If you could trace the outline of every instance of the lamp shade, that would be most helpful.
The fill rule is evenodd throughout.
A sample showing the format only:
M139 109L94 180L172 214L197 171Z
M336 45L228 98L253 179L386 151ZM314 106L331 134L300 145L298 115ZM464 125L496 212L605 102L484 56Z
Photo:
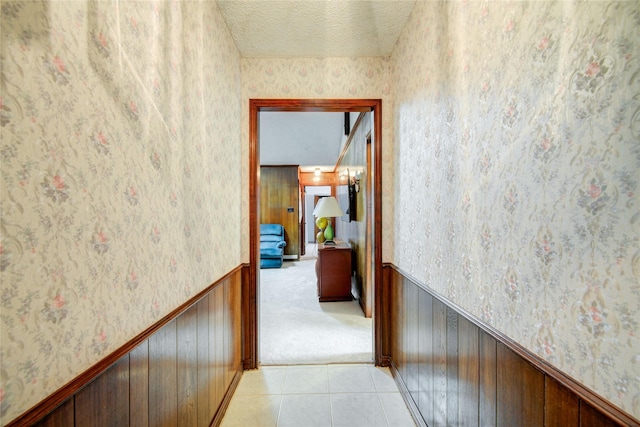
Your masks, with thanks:
M334 197L324 197L319 200L312 214L316 217L340 217L344 214L337 201Z

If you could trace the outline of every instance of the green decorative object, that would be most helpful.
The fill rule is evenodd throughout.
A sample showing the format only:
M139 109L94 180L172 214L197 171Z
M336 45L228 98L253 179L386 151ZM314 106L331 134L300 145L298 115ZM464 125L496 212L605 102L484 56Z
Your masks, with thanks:
M330 222L328 222L324 232L324 238L328 241L333 241L334 236L334 232L333 227L332 227Z
M323 217L320 217L316 219L316 225L319 229L324 230L326 227L328 223L327 218Z
M317 239L318 243L324 243L325 239L323 232L324 231L319 231L316 236L316 241Z
M326 223L326 227L324 231L325 245L335 244L334 240L334 231L329 218L342 217L344 214L335 197L331 196L320 198L312 214L317 218L318 218L316 224L321 228L319 222L324 219Z

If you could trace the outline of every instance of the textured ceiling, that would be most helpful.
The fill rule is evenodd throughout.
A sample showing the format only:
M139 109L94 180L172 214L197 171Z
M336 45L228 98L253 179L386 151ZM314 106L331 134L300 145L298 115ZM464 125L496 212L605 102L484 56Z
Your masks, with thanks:
M217 0L219 8L243 57L252 58L328 57L389 57L416 1L414 0Z
M415 4L415 0L216 0L242 58L265 58L386 57L390 56ZM333 170L344 141L343 113L266 113L262 112L260 119L260 133L259 137L261 164L268 165L299 164L303 171L311 171L318 166L324 171Z

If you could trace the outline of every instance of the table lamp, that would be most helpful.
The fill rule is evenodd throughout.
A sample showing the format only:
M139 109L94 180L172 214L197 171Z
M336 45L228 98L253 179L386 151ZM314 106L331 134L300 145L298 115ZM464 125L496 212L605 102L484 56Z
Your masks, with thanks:
M335 197L323 197L319 200L313 212L314 217L323 217L327 218L338 217L344 215ZM330 219L324 231L325 245L335 245L334 239L334 231Z

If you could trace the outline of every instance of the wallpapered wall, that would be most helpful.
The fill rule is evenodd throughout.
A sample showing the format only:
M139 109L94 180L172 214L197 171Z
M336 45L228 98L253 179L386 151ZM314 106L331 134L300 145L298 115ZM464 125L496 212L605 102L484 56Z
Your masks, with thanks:
M288 99L292 98L311 99L382 99L383 139L383 159L390 159L392 152L392 122L389 83L390 62L388 58L310 58L264 59L243 58L241 62L242 74L242 98L243 188L248 188L249 176L249 141L248 116L250 99ZM391 160L383 162L383 175L387 181L383 184L383 218L392 218L393 198L391 180ZM243 233L243 261L249 263L249 228L244 228ZM391 254L391 230L385 230L383 237L383 254ZM249 195L247 191L243 196L243 223L249 224Z
M0 25L2 33L2 91L0 99L1 151L1 242L0 250L1 292L1 425L8 422L241 263L241 238L240 57L214 2L121 1L91 2L3 2Z
M640 205L640 2L418 2L392 57L395 175L394 262L419 280L636 417L640 415L640 227L638 222Z

